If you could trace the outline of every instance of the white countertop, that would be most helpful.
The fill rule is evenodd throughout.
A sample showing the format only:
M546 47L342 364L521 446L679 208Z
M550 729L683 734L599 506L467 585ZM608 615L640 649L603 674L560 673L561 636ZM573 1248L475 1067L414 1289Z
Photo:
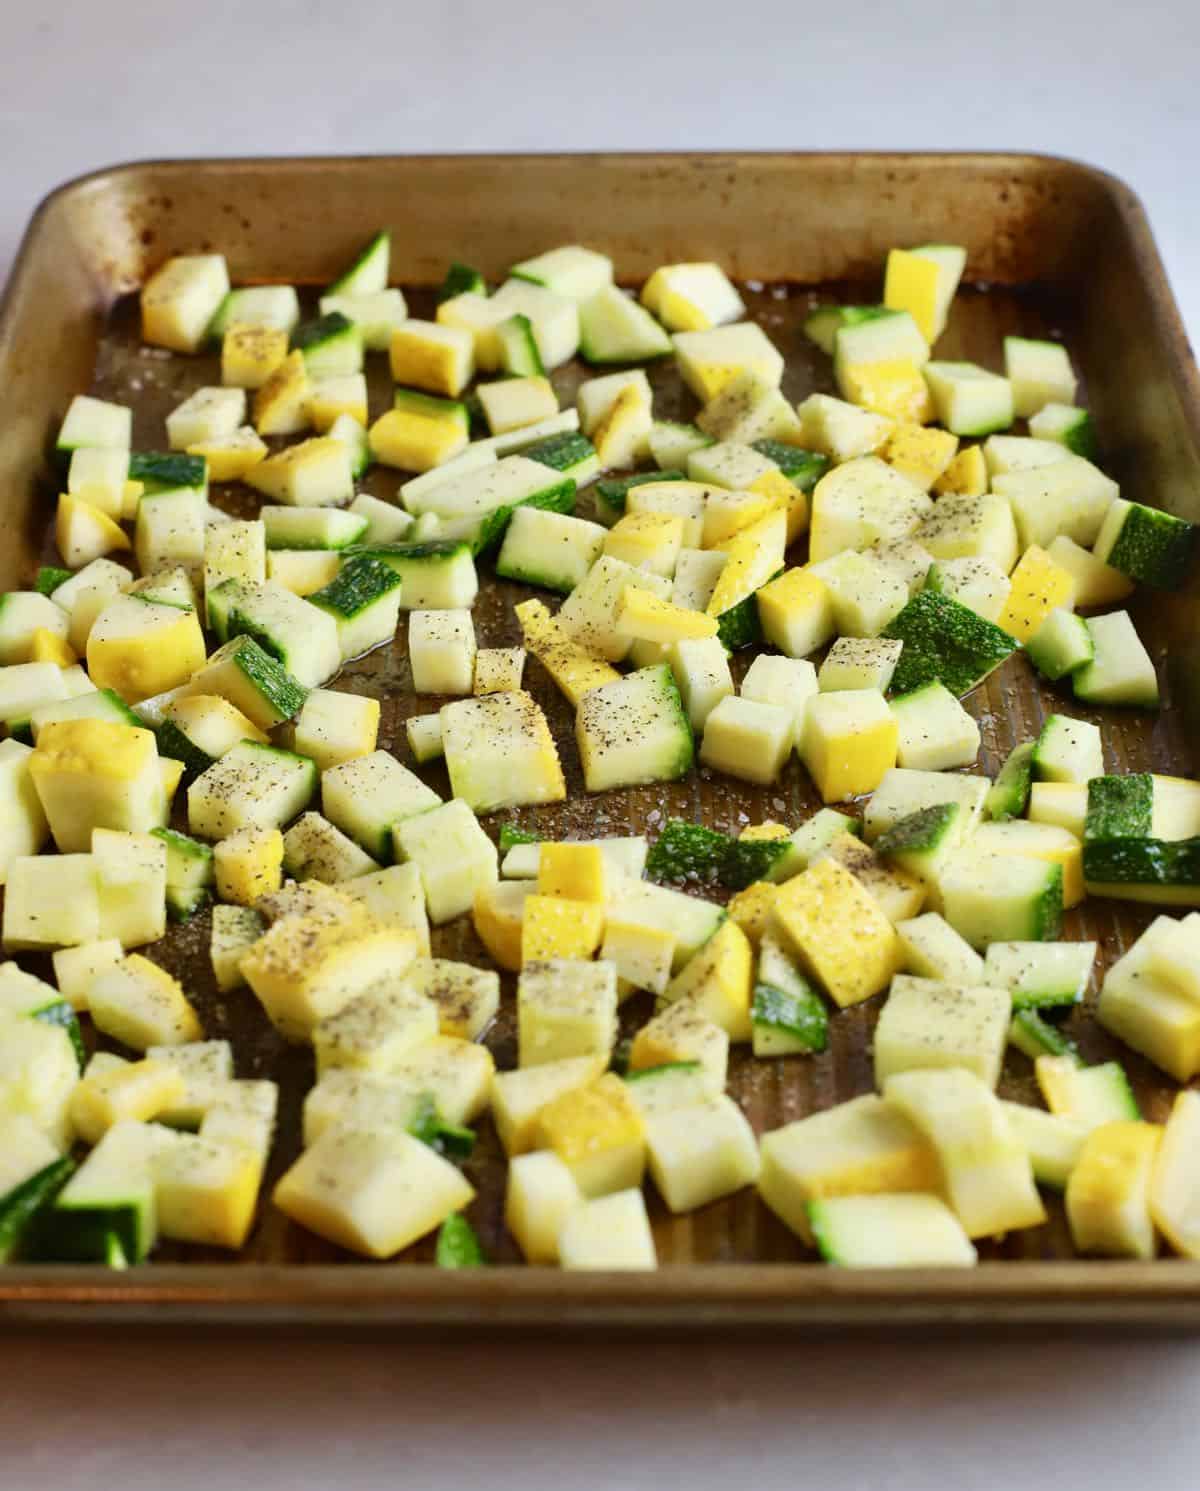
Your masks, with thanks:
M1146 0L1138 10L1072 0L1011 0L1006 7L844 0L835 5L668 3L502 7L463 0L419 7L381 0L97 1L9 0L0 66L0 276L39 197L59 181L122 159L177 155L630 148L1005 148L1079 156L1121 175L1142 195L1190 327L1200 329L1200 195L1192 181L1200 130L1200 9L1193 0ZM1152 1467L1156 1491L1195 1486L1200 1342L1104 1339L992 1341L837 1339L807 1342L420 1344L291 1339L92 1338L49 1333L6 1340L0 1407L0 1483L17 1491L156 1491L423 1488L553 1491L672 1485L703 1491L749 1479L762 1491L787 1488L991 1491L1018 1483L1078 1491L1130 1484L1133 1467Z

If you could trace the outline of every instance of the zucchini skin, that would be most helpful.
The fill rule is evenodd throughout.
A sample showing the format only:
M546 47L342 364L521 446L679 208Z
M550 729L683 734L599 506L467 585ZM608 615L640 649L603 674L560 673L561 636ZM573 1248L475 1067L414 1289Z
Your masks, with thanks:
M991 821L1005 821L1023 816L1027 808L1032 788L1032 771L1036 740L1030 740L1017 745L1003 763L985 802L985 815Z
M401 579L389 566L369 555L360 555L350 560L327 586L308 597L310 604L316 605L338 617L350 618L358 615L379 600L401 586Z
M820 996L810 989L805 998L767 983L756 983L753 991L751 1017L752 1023L783 1031L801 1043L805 1051L815 1053L824 1052L828 1043L828 1012Z
M130 454L128 480L143 482L145 493L151 495L179 489L204 488L207 483L207 463L205 458L176 452L146 452Z
M73 1159L64 1156L35 1173L7 1195L0 1206L0 1264L21 1253L26 1237L35 1232L41 1215L76 1169Z
M1200 886L1200 838L1168 841L1145 837L1127 837L1085 840L1083 851L1083 869L1085 881L1098 884L1160 886Z
M470 266L456 261L451 263L437 295L438 304L466 293L487 294L486 282L481 272Z
M1125 776L1107 776L1092 778L1087 785L1087 808L1084 833L1085 842L1132 838L1150 839L1153 810L1153 777L1146 772Z
M785 477L802 492L809 494L829 468L830 460L827 455L791 446L776 439L764 438L750 443L751 447L767 459L773 461Z
M900 639L905 645L889 689L893 696L903 695L935 680L943 683L956 697L962 697L979 684L1020 645L1010 634L941 592L923 590L910 600L882 633L883 638Z
M487 1260L477 1234L467 1219L459 1213L455 1213L444 1221L438 1232L435 1250L435 1263L437 1267L447 1269L475 1268L486 1265Z
M698 824L672 818L668 822L647 856L646 873L652 879L659 881L680 881L692 878L718 883L730 889L739 890L767 877L775 864L791 847L789 839L741 840Z
M321 345L352 330L352 323L340 311L331 311L325 315L301 324L292 335L291 345L294 350L304 351Z
M618 516L626 512L628 491L633 487L670 481L687 480L686 474L681 471L663 471L651 473L640 473L627 477L602 479L594 484L597 502Z

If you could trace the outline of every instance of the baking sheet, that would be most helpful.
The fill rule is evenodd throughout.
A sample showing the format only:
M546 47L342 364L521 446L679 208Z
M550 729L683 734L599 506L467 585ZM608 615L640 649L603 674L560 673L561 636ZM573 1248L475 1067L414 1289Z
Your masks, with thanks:
M1072 1257L1061 1205L1048 1197L1049 1223L982 1246L981 1257L999 1263L959 1283L888 1274L879 1294L845 1276L835 1280L749 1190L684 1217L671 1217L649 1186L648 1198L662 1272L640 1283L567 1279L541 1271L490 1271L485 1279L456 1276L457 1295L430 1264L433 1244L428 1238L390 1265L361 1265L284 1219L266 1200L273 1181L299 1150L301 1100L313 1080L311 1052L282 1043L247 990L219 997L210 981L207 913L173 932L152 954L179 976L201 1012L207 1035L232 1039L239 1076L270 1076L281 1083L281 1122L256 1227L241 1255L162 1244L151 1265L122 1278L79 1269L11 1269L0 1272L0 1311L22 1313L69 1301L83 1278L92 1308L129 1303L129 1313L153 1318L159 1298L202 1318L217 1318L226 1289L240 1300L233 1313L272 1313L273 1289L289 1300L281 1319L321 1314L319 1300L364 1289L374 1304L347 1308L352 1319L380 1310L445 1320L484 1296L562 1321L596 1306L598 1317L641 1321L686 1315L685 1298L746 1320L775 1300L776 1318L832 1311L861 1316L863 1302L943 1317L957 1292L991 1319L1024 1297L1040 1312L1068 1312L1080 1289L1092 1296L1108 1276L1132 1280L1136 1265L1090 1263L1047 1272L1029 1265ZM1193 774L1197 768L1179 704L1187 686L1193 595L1175 598L1138 597L1131 608L1156 661L1172 653L1161 714L1083 711L1059 691L1040 685L1024 658L1013 657L965 702L980 721L984 746L976 769L993 774L1014 744L1035 734L1044 713L1057 707L1096 721L1103 730L1109 769ZM525 683L545 708L567 774L568 802L495 815L484 821L493 833L507 820L550 837L656 831L673 815L732 831L769 817L794 825L821 805L795 759L775 785L762 789L698 767L684 782L587 796L582 789L569 706L531 657ZM1054 273L1030 282L975 284L960 294L938 355L996 365L1005 333L1062 336L1091 386L1105 459L1133 496L1179 507L1145 485L1149 467L1121 423L1104 420L1116 394L1113 362L1094 357L1096 303L1088 288L1105 267L1080 258L1077 284ZM734 1048L728 1088L759 1133L872 1089L870 1037L881 999L833 1017L829 1050L818 1056L754 1061L746 1047ZM90 391L135 408L134 448L162 448L164 415L194 388L220 381L216 356L182 359L139 346L135 298L117 296L124 270L115 255L110 304L98 298ZM876 273L871 280L742 282L750 312L785 354L788 398L832 387L829 361L801 335L803 317L817 300L863 301L877 295ZM1175 1085L1097 1028L1088 1011L1101 970L1136 937L1152 913L1097 900L1068 915L1065 936L1097 938L1102 948L1089 1000L1065 1026L1090 1062L1120 1056L1150 1120L1165 1118ZM411 694L403 623L395 643L348 667L333 687L378 695L384 703L379 743L412 767L402 725L409 714L426 713L440 701ZM505 1162L487 1119L466 1172L479 1193L468 1213L496 1264L520 1262L502 1223ZM479 645L505 646L521 640L512 604L538 591L496 580L484 560L474 616ZM672 366L652 368L657 417L690 418L696 405ZM491 965L466 918L434 932L434 954ZM513 978L506 976L501 1016L486 1038L501 1068L515 1064ZM43 547L54 487L43 484L26 521L30 540L14 582L29 581L34 548ZM1006 1063L1001 1095L1037 1103L1030 1063L1014 1052ZM1150 1268L1192 1299L1200 1300L1200 1269L1167 1261ZM391 402L385 357L368 358L372 418ZM246 488L214 487L214 500L231 512L248 513L258 505ZM394 498L401 475L376 466L361 485L379 497ZM552 375L564 407L589 369L577 363ZM406 286L413 315L433 314L429 282ZM622 1007L627 1029L647 1019L650 1001L644 996ZM1196 461L1186 427L1174 434L1176 462ZM992 274L1024 267L1025 244L1007 262L979 261ZM417 771L447 796L445 769L438 763ZM651 259L681 256L687 251L668 241L644 249ZM862 268L858 246L838 261L825 246L817 259ZM602 234L544 232L540 245L574 235L606 247ZM162 229L137 232L148 255L162 248ZM253 237L257 217L248 209L231 233ZM177 217L176 200L164 198L154 208L163 223ZM470 259L475 242L466 222L456 253ZM224 248L219 217L208 241L190 246ZM1148 1291L1134 1294L1149 1316L1161 1311ZM491 240L475 256L495 275ZM949 238L930 222L927 231L899 235ZM234 252L234 279L269 277L240 269ZM277 163L281 180L302 163ZM18 497L27 502L37 488L28 480ZM804 281L805 252L797 251L797 276ZM936 158L928 160L928 180L937 182ZM735 659L736 678L754 650ZM144 1288L149 1311L133 1306Z

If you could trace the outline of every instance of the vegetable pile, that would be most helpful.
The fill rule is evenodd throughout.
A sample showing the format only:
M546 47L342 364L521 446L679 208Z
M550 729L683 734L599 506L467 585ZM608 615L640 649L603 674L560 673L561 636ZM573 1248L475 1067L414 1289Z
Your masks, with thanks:
M839 1266L971 1265L977 1241L1047 1220L1040 1188L1062 1191L1076 1249L1109 1256L1200 1255L1200 1093L1181 1091L1166 1125L1145 1122L1120 1062L1086 1065L1057 1023L1089 994L1097 944L1062 940L1063 914L1089 896L1200 907L1200 781L1106 771L1103 730L1072 707L1158 708L1157 670L1123 601L1185 580L1194 546L1190 524L1123 495L1104 470L1066 349L1054 342L1005 337L1002 372L933 358L965 266L965 251L945 244L891 251L880 305L817 307L804 330L831 358L837 394L783 397L784 359L717 264L664 265L631 297L602 253L566 246L519 263L494 291L469 265L451 265L432 321L410 317L380 232L304 321L293 286L232 287L222 255L180 256L161 266L140 295L144 342L183 356L220 346L221 385L195 391L167 417L164 451L131 451L132 410L80 394L59 428L58 566L0 600L0 870L5 886L0 974L0 1257L140 1263L160 1238L238 1250L253 1228L276 1124L277 1085L236 1075L239 1052L207 1035L185 987L146 953L174 920L211 915L211 967L224 996L256 999L280 1035L315 1052L300 1152L269 1198L294 1222L361 1256L387 1259L436 1230L439 1266L487 1263L468 1218L474 1125L490 1121L509 1160L505 1223L527 1261L576 1269L654 1268L646 1173L670 1212L688 1212L752 1186L797 1237ZM737 835L674 819L658 835L546 841L502 815L567 798L560 748L523 675L530 657L570 702L581 778L589 795L711 771L770 785L798 758L825 806L802 823L756 822ZM1099 1025L1185 1086L1200 1072L1200 913L1158 916L1105 975L1093 1008ZM768 1062L824 1052L839 1011L879 997L873 1092L758 1136L726 1087L731 1043ZM993 780L974 772L981 729L963 700L1000 668L1035 668L1061 702ZM344 664L396 639L403 614L413 692L437 701L405 726L415 765L444 762L448 796L379 745L380 700L332 687ZM531 592L514 607L524 646L479 646L472 614L481 566ZM671 356L699 406L693 424L656 419L644 363ZM430 929L469 915L494 967L432 957ZM502 1003L502 972L516 974L517 1066L498 1071L486 1039ZM1004 1063L1031 1061L1044 1108L997 1097ZM261 498L255 518L232 518L209 500L209 483L241 483ZM389 409L368 410L365 356L386 354L396 387ZM596 369L564 410L551 373L579 357ZM372 463L401 471L394 503L355 490ZM618 1043L619 1005L640 994L655 1003L629 1043ZM50 954L53 985L17 960Z

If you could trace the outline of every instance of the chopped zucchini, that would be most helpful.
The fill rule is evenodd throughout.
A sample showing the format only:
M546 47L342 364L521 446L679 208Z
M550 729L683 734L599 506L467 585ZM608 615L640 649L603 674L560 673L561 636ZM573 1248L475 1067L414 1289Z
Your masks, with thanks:
M450 264L445 277L438 291L438 304L464 294L486 296L487 292L486 282L481 272L467 265L455 261Z
M1091 656L1072 672L1072 684L1077 697L1090 703L1158 709L1159 691L1155 667L1127 612L1119 611L1086 619L1085 625L1092 651Z
M671 354L671 338L648 311L613 285L609 284L598 289L579 305L580 353L591 364L639 362Z
M309 603L332 616L336 622L342 662L346 662L392 640L397 628L401 599L402 580L390 566L368 555L361 555L349 560L330 584L309 596Z
M1040 781L1085 783L1103 775L1103 744L1099 728L1092 723L1058 714L1051 714L1046 719L1035 745L1031 764L1034 778Z
M669 666L665 664L636 671L620 681L595 687L581 700L576 719L576 738L588 791L595 792L619 786L678 779L691 767L695 755L691 729Z
M828 1013L825 1003L802 975L774 937L766 936L762 942L751 1005L752 1043L755 1057L825 1051L828 1041Z
M1031 435L1038 439L1059 442L1069 451L1090 461L1097 460L1098 447L1092 420L1088 412L1068 404L1048 402L1030 418L1029 425Z
M291 337L292 350L301 352L309 379L342 376L361 372L363 367L363 335L361 326L355 324L339 311L332 311L297 327Z
M387 286L390 262L390 233L386 230L379 230L345 271L329 285L326 295L360 295L375 294L384 290Z
M1014 1010L1051 1008L1080 1003L1089 980L1097 949L1095 942L1066 943L1052 942L994 942L986 951L984 973L986 982L1011 991Z
M884 637L901 640L905 645L892 681L892 693L905 694L935 679L960 698L976 687L1015 650L1018 644L1010 635L951 598L932 591L924 591L913 597L882 633Z
M1195 525L1171 514L1117 497L1108 509L1094 545L1095 557L1133 579L1158 589L1177 589L1183 582L1189 569L1194 547Z
M1033 761L1037 742L1027 741L1016 746L1006 759L987 796L984 807L986 817L993 821L1005 821L1023 816L1029 803L1033 774Z
M1066 608L1060 607L1050 611L1037 629L1026 641L1026 652L1041 675L1052 681L1074 674L1093 661L1095 649L1089 623Z

